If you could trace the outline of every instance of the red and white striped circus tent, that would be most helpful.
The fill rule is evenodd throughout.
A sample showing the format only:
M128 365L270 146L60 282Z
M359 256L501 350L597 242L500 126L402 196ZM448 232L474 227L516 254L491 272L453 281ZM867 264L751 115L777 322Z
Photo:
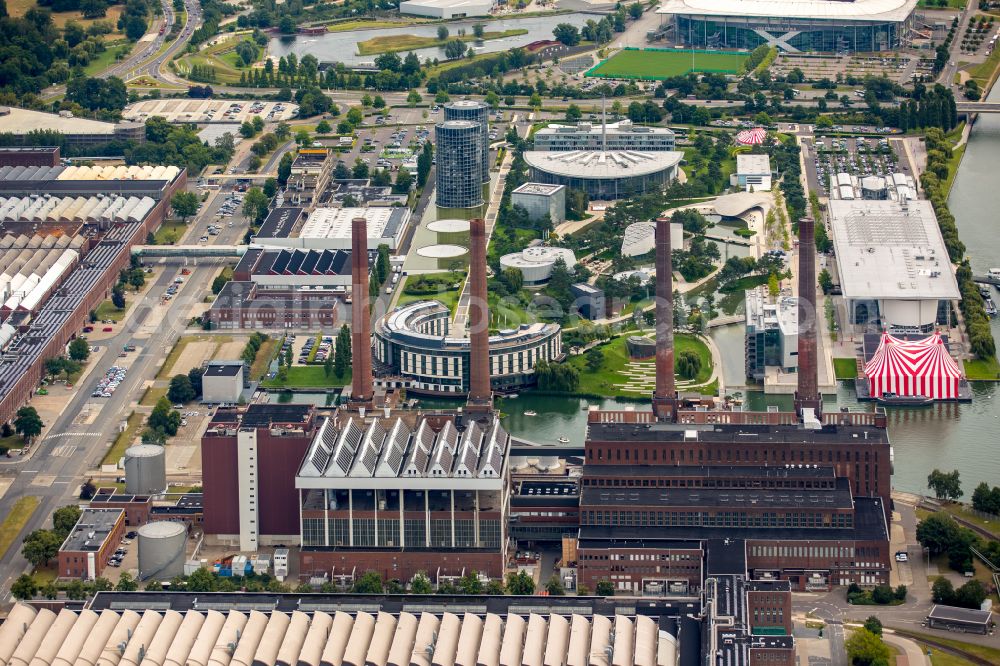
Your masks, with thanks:
M878 348L863 369L869 384L869 393L872 398L882 397L886 392L901 396L919 396L943 400L958 399L962 371L948 351L940 335L936 333L918 341L906 341L883 332Z
M766 129L759 127L741 131L737 133L736 138L737 143L744 145L760 145L764 143L766 136Z

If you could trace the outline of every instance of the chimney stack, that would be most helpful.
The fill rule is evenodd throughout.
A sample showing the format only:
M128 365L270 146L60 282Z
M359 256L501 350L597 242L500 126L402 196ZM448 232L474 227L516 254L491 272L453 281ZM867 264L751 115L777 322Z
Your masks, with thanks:
M669 218L661 217L656 220L655 229L656 271L655 275L656 355L655 367L656 381L653 396L653 412L658 421L672 421L676 419L677 404L674 371L673 296L672 284L671 225Z
M817 332L816 283L815 262L816 252L814 227L815 221L808 216L799 220L798 285L798 376L795 404L796 413L802 418L805 409L812 409L817 419L821 414L821 396L818 389Z
M484 219L479 218L470 220L470 265L469 288L470 297L469 312L470 355L469 360L469 384L468 403L471 408L488 410L492 408L492 397L490 377L488 298L486 272L487 254Z
M373 400L373 389L369 297L369 275L366 218L357 217L352 220L352 251L351 255L352 269L352 354L353 370L350 403L362 406L370 406Z

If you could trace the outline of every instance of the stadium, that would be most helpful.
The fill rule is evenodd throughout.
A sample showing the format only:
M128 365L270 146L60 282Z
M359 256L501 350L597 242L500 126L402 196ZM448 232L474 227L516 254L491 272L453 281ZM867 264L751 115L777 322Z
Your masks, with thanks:
M917 0L857 0L850 2L831 0L744 0L740 2L719 2L715 0L665 0L658 10L671 24L668 37L678 44L690 47L752 50L763 43L788 53L813 52L873 52L894 50L905 44L911 27Z

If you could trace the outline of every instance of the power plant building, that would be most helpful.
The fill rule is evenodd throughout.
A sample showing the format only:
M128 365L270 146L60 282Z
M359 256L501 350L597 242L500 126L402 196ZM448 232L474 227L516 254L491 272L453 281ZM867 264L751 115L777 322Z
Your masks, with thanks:
M489 117L490 109L488 105L483 102L471 100L460 100L444 104L444 121L459 120L466 120L478 123L481 129L479 139L483 162L482 171L483 183L489 182L490 163L489 138Z
M483 183L488 179L483 170L485 163L482 154L485 143L480 122L467 120L447 120L436 125L436 200L437 206L444 208L475 208L483 204Z

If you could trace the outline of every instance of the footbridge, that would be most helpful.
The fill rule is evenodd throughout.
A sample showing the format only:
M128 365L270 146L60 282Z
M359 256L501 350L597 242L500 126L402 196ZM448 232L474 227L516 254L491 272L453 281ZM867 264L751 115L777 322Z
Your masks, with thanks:
M248 249L248 245L137 245L132 247L131 254L142 257L181 257L186 258L209 257L242 257Z
M956 112L960 114L985 113L1000 113L1000 102L984 102L958 101L956 104Z

